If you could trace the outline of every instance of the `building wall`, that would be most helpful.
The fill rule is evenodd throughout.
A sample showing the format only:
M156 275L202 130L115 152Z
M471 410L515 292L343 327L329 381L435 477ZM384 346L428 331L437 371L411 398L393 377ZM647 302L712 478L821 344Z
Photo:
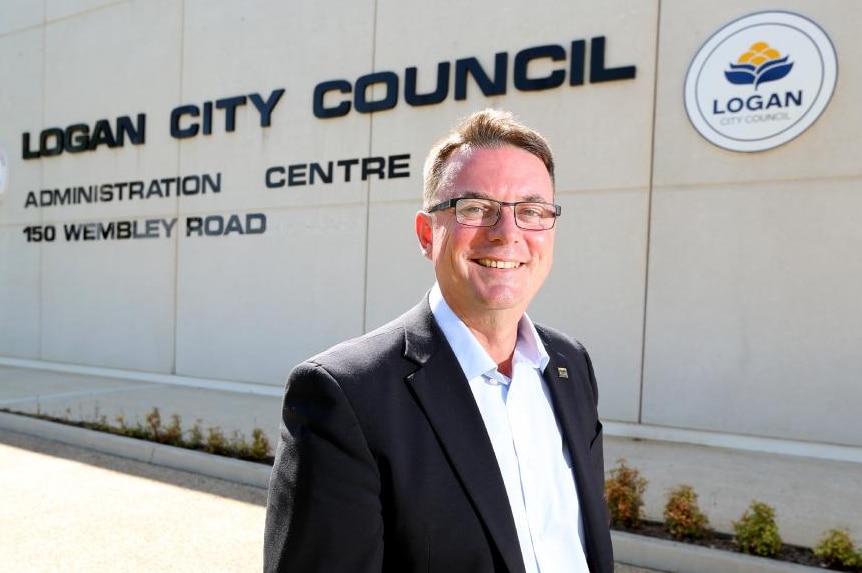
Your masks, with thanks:
M41 2L1 0L0 8L0 146L8 157L8 184L0 202L0 357L280 386L292 364L326 347L384 323L418 301L434 279L413 235L413 216L420 205L422 161L432 143L469 112L486 107L508 108L548 137L558 157L557 197L561 206L554 272L530 311L535 319L566 330L583 341L593 356L601 388L601 412L608 420L861 447L862 306L857 294L862 283L861 163L855 135L862 132L859 19L862 5L854 0L690 2L686 0L544 1L501 7L498 2L257 2L148 0ZM762 10L786 10L806 16L825 30L837 51L839 75L834 94L820 118L798 138L768 151L741 153L720 148L699 135L685 114L684 84L693 56L714 32L737 18ZM420 93L433 92L439 63L474 58L491 74L498 53L509 54L504 94L485 95L470 78L464 99L455 99L454 82L440 104L414 106L404 101L407 68L416 68ZM145 142L35 158L42 131L85 123L93 133L98 121L145 115ZM329 92L325 106L351 100L361 79L381 71L399 81L397 104L387 110L325 118L314 116L315 86L342 79L354 93ZM189 185L205 174L221 182L220 191L183 195L175 192L119 201L116 183L189 178ZM565 60L536 59L527 69L534 78L562 70L566 82L552 90L524 91L514 85L515 54L539 46L558 46ZM27 203L46 190L114 183L113 201L42 206ZM334 167L333 183L310 182L310 167L293 169L297 185L286 185L288 166L364 159L395 165L382 176ZM68 240L66 227L134 221L142 239ZM590 82L591 56L600 49L595 38L604 38L604 67L636 69L633 79ZM224 236L200 236L186 229L200 223L214 233L220 221L234 231ZM573 86L579 45L585 48L584 82ZM180 138L170 132L173 112L182 131L199 124L198 135ZM254 101L271 103L280 89L267 126ZM381 83L364 92L369 102L385 98ZM34 240L47 226L55 228L55 240ZM210 134L204 134L204 114L212 104Z

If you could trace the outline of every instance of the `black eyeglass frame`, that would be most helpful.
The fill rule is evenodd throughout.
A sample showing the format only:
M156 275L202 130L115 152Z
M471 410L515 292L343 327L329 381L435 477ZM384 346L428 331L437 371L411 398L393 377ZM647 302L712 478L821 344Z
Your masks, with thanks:
M482 224L476 225L464 223L457 219L457 208L456 211L456 221L464 226L477 227L493 227L498 223L502 214L502 208L506 206L512 206L514 211L520 204L535 204L553 207L554 216L551 226L546 228L536 228L522 227L519 223L517 216L513 217L517 227L524 230L535 231L549 230L555 227L557 217L561 216L561 206L556 204L539 201L528 201L504 202L484 197L472 197L468 196L454 198L443 201L429 208L426 212L430 214L439 211L451 208L456 208L457 203L462 200L479 200L492 202L498 204L497 217L492 224Z

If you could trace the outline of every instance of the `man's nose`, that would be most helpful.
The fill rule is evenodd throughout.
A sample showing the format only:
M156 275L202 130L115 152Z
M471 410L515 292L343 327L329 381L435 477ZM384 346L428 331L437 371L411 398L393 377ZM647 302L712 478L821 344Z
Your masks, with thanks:
M519 233L520 229L517 225L515 215L515 209L513 205L505 205L501 207L501 211L497 221L493 226L489 228L490 233L495 236Z

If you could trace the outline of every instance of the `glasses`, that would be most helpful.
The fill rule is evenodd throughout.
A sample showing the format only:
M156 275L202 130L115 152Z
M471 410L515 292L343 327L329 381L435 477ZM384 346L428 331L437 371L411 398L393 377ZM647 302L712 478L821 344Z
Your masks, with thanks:
M520 228L526 230L548 230L554 227L556 219L561 213L561 207L555 204L540 202L502 202L490 199L480 198L461 197L447 200L437 204L428 209L428 214L454 207L456 220L460 224L473 227L492 227L499 221L503 206L512 206L516 225Z

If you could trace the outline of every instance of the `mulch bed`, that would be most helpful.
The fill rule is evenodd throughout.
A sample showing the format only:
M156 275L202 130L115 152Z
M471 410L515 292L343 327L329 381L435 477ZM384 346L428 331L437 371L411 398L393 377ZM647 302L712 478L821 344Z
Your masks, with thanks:
M719 532L713 532L708 536L701 539L694 539L682 541L672 536L666 529L663 523L652 521L643 521L639 528L629 529L614 526L615 530L658 539L681 542L714 549L738 552L732 535ZM772 559L833 571L843 571L858 572L862 570L858 569L836 568L826 568L810 548L787 544L783 544L779 554Z

